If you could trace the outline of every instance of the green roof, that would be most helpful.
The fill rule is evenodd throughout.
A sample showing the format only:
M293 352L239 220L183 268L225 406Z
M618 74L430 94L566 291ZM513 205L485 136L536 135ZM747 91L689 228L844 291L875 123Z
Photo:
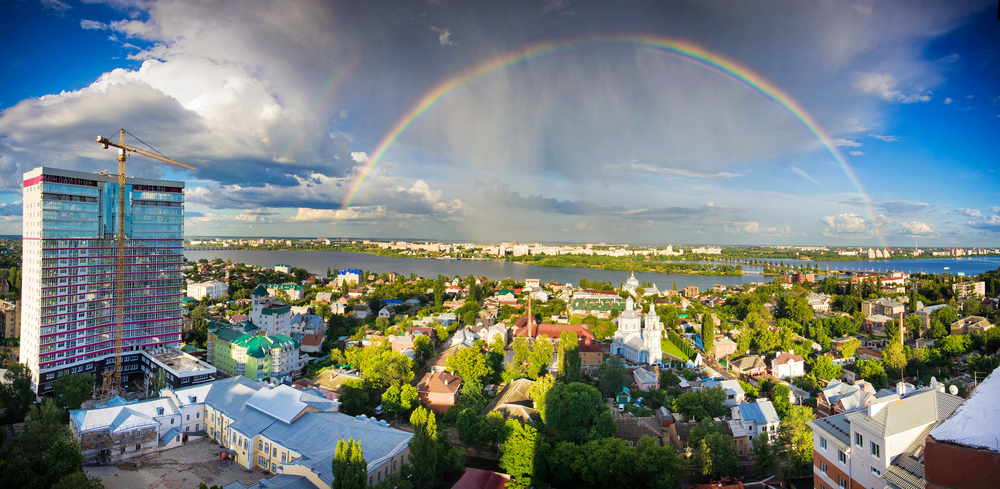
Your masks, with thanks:
M213 333L221 340L231 343L239 343L251 339L250 335L244 333L230 328L220 328Z
M259 285L253 290L252 295L255 296L268 296L268 293L266 288L262 285Z
M262 308L261 312L265 315L282 315L280 314L290 313L290 305L286 305L281 307L273 308Z
M516 295L516 293L514 290L510 289L503 289L499 291L499 295L513 294Z
M267 289L291 290L295 290L302 291L303 286L299 284L266 284Z
M270 350L287 346L291 346L298 349L298 343L293 339L283 335L275 335L271 336L261 335L250 337L245 341L240 341L237 345L246 347L247 355L256 358L264 358L270 355Z

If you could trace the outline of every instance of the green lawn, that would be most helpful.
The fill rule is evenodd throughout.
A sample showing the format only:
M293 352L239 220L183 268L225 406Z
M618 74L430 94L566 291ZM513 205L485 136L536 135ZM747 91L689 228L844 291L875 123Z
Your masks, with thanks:
M686 361L690 358L686 355L675 345L667 338L663 338L661 341L661 346L662 352L683 360Z

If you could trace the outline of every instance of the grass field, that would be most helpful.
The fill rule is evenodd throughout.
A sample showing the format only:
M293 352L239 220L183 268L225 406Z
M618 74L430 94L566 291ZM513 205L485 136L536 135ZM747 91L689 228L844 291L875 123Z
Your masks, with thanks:
M683 360L686 361L690 358L686 355L675 345L669 339L665 338L661 340L661 346L662 352Z

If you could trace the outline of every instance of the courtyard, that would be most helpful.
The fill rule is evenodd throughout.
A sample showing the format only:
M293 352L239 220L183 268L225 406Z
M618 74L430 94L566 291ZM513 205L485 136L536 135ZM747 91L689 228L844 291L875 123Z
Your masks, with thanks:
M84 472L91 477L100 477L106 489L197 489L200 483L225 485L237 480L246 485L250 485L265 477L266 473L259 469L249 471L228 460L220 460L218 456L218 446L207 437L191 438L184 446L109 466L85 467Z

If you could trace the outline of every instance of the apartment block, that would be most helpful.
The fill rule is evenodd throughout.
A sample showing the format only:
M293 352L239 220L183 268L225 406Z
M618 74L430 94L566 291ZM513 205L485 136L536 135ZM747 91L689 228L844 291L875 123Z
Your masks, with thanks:
M207 282L194 283L188 284L186 292L187 296L196 300L201 300L206 296L212 300L221 298L228 293L228 284L216 281L205 281Z
M24 225L21 330L21 360L31 368L33 388L40 394L50 393L52 381L61 375L73 373L99 373L114 368L117 267L116 263L119 202L118 176L80 172L40 167L23 174ZM184 182L126 177L124 216L125 247L122 384L142 382L141 352L150 348L179 345L182 323ZM203 377L199 373L188 378Z
M21 331L21 301L12 302L0 300L0 333L5 338L16 338L20 337Z

